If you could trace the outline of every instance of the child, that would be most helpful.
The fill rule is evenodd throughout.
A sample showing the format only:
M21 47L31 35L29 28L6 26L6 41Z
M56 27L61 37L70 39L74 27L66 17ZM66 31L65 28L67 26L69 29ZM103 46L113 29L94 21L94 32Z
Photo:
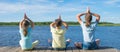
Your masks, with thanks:
M94 32L95 34L95 29L100 19L100 16L98 14L92 13L91 13L89 8L87 8L87 12L85 13L78 14L77 17L78 22L80 23L82 28L84 41L83 43L77 42L75 42L75 46L79 48L88 49L97 49L99 45L100 40L98 39L95 40L94 34L95 36ZM90 22L92 21L92 15L96 17L96 21L94 23ZM85 19L86 23L83 22L80 17L82 16L85 15Z
M31 31L34 26L34 24L26 15L25 13L24 15L24 19L19 23L19 27L20 31L19 31L21 36L21 40L19 41L20 47L21 45L22 50L30 50L34 48L36 44L37 45L38 44L38 40L36 40L36 41L32 43L32 41L31 37L32 39L31 35Z
M66 24L63 20L62 22L60 15L59 18L54 21L56 22L51 23L50 26L52 34L52 39L53 39L51 43L49 39L49 43L51 44L50 47L51 45L53 49L57 50L61 50L65 49L70 42L70 39L68 39L65 43L65 40L64 35L66 31L68 28L67 22ZM65 26L65 29L63 29L61 28L62 24Z

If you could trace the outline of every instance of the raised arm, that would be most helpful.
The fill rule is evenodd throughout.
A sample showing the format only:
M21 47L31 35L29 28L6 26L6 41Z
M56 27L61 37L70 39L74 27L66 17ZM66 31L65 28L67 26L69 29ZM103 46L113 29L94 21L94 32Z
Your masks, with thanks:
M68 29L68 24L66 22L62 22L62 24L66 27L64 28Z
M30 21L32 29L34 27L34 23L32 21L32 19L31 21L28 17L27 19Z
M60 14L58 19L61 20L63 25L64 25L67 30L68 28L68 24L66 22L62 21L61 16Z
M79 23L81 24L82 21L81 16L85 15L87 13L82 13L80 14L79 14L76 16Z
M24 17L23 20L21 20L19 24L19 28L22 28L23 21L26 19Z
M53 22L50 24L50 28L51 27L55 28L55 22Z
M90 9L91 8L87 7L86 13L91 13L90 10Z
M99 22L100 18L100 15L93 13L91 14L96 17L96 21Z
M88 6L87 8L87 13L91 13L92 15L96 17L96 21L98 21L98 23L100 19L100 15L93 13L90 12L90 8Z
M33 29L34 26L34 22L33 24L32 20L29 19L26 14L24 14L24 18L30 21L31 26Z

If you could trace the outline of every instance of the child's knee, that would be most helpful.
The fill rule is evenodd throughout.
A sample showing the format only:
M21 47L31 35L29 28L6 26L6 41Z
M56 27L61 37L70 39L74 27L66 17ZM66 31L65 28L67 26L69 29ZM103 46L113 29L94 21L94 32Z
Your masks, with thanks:
M21 39L19 42L19 43L21 47L21 42L22 44Z
M100 39L96 39L96 41L100 41Z
M37 40L32 43L35 44L39 43L39 41Z

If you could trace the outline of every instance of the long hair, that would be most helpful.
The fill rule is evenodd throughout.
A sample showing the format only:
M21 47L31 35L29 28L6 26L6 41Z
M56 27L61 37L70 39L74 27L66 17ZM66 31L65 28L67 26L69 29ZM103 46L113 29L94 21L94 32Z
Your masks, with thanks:
M28 33L27 28L30 24L31 23L27 20L24 20L23 27L23 32L24 36L27 36Z
M85 17L86 25L85 23L86 27L87 27L91 25L92 17L92 16L90 13L86 13Z
M55 22L56 27L58 27L62 26L62 21L60 19L56 19Z

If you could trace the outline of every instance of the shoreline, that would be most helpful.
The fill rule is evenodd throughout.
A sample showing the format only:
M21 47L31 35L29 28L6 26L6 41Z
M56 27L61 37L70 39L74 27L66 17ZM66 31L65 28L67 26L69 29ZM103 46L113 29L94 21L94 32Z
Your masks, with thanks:
M0 26L18 26L19 24L19 22L0 22ZM105 22L101 22L97 25L100 26L120 26L120 23L115 23ZM34 23L35 25L40 26L48 26L51 25L49 24L53 22L35 22ZM78 26L81 25L77 22L65 22L70 26Z

